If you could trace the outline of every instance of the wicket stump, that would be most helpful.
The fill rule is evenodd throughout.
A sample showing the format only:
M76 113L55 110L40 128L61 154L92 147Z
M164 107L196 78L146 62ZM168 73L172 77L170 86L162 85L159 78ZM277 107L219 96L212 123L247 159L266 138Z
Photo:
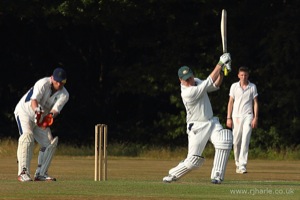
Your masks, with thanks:
M105 124L99 124L95 125L95 169L94 180L97 181L102 181L102 180L106 181L107 179L107 131L107 125Z

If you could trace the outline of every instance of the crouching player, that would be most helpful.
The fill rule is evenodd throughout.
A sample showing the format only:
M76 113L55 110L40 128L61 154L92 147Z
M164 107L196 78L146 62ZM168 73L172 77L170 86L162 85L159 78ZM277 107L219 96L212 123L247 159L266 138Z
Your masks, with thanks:
M21 99L17 105L14 112L18 127L19 133L18 147L17 151L18 167L18 180L22 182L32 181L30 174L30 163L33 155L34 141L36 140L40 147L38 158L38 165L34 177L34 181L55 181L56 179L48 175L48 169L50 165L58 143L58 137L53 138L50 128L53 122L53 120L60 112L69 99L69 94L64 86L66 82L66 72L61 68L56 68L53 73L52 76L43 78L37 81L34 85Z

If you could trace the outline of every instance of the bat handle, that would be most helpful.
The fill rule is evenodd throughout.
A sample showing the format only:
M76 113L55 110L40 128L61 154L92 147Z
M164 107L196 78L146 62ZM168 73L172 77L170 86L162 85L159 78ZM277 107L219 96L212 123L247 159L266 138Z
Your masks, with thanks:
M228 70L225 66L224 72L224 76L228 76Z

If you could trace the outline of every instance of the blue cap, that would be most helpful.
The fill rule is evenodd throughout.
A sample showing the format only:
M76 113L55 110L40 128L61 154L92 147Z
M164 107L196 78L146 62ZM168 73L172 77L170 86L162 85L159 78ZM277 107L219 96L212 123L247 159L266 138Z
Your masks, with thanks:
M66 81L67 79L65 70L61 68L56 68L53 72L53 79L58 82L65 83L66 83Z
M181 79L186 80L192 76L193 76L193 73L191 69L187 66L182 66L178 71L178 77Z

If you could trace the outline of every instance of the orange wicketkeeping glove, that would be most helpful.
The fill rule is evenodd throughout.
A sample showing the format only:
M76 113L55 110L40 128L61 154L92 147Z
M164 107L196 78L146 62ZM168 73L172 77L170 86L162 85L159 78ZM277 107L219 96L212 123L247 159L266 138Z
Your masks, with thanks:
M44 117L41 123L38 124L38 126L44 129L52 125L53 123L53 115L54 114L50 113L45 116Z

